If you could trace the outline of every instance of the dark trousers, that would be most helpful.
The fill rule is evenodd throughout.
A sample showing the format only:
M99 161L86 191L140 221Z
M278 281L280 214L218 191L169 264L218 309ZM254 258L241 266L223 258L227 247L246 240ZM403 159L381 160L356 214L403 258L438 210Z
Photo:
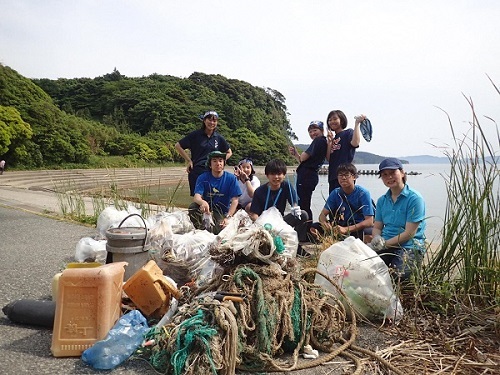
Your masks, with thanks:
M403 282L408 280L413 272L421 266L423 255L421 251L416 249L396 248L388 248L390 249L385 249L379 252L380 257L389 268L395 271L390 275L399 281Z
M331 193L335 188L340 187L340 185L336 176L334 180L329 180L329 193Z
M317 236L310 232L309 233L308 235L310 236L311 242L319 242L321 241L321 237L325 236L325 232L322 226L319 222L315 222L311 224L311 229L315 229L318 234ZM358 231L350 232L349 235L359 239L363 240L364 230L360 230ZM347 225L343 225L342 223L342 226L349 226Z
M311 201L313 193L319 181L319 177L317 171L313 169L307 168L302 168L297 173L297 180L296 187L298 198L298 204L302 210L306 211L310 220L314 219L313 218L311 207Z
M225 217L225 212L217 206L211 208L211 213L214 224L213 228L206 228L203 219L203 214L199 207L201 206L194 202L190 204L188 210L188 214L191 221L196 229L206 229L215 234L217 234L222 230L221 223Z
M204 172L209 170L205 167L201 166L195 166L188 175L188 179L190 190L190 195L194 197L194 191L196 184L197 178Z
M305 242L309 241L308 237L309 225L309 219L308 215L306 211L302 210L300 219L294 216L290 213L283 217L284 221L289 225L294 228L297 233L299 242Z

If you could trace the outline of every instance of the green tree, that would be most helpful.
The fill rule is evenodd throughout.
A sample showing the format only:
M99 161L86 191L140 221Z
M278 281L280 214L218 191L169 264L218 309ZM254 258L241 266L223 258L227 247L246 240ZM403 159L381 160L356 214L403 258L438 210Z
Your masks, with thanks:
M26 146L26 141L32 137L33 133L29 124L23 121L19 112L14 107L7 107L0 105L0 154L14 153L16 148Z

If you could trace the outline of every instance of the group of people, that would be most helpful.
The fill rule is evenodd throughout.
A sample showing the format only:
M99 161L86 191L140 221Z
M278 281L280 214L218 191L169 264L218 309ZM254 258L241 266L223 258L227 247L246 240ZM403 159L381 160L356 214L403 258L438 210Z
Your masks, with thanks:
M387 158L379 164L379 175L388 190L375 205L368 190L356 184L357 171L352 162L361 140L361 127L368 121L365 115L356 116L354 128L347 128L347 117L341 110L333 110L327 116L327 133L325 137L323 121L312 121L307 128L312 141L308 149L301 153L293 146L289 146L289 152L299 163L296 172L295 187L288 180L286 163L279 159L272 159L265 166L266 183L262 184L256 176L252 158L242 158L234 168L234 173L225 171L226 162L232 155L230 144L216 131L219 115L214 111L208 111L202 117L202 128L190 133L174 145L187 164L188 179L193 202L189 208L189 217L197 229L209 228L216 234L222 230L238 209L244 209L254 221L266 210L274 206L279 210L286 222L296 230L300 242L318 241L331 233L360 238L376 251L388 266L394 269L399 279L406 281L414 268L420 264L425 250L425 205L422 196L407 185L406 176L401 162L395 158ZM312 195L319 181L319 170L326 158L329 164L329 195L317 221L313 222L311 206ZM299 246L298 255L308 254ZM290 212L285 215L287 202L290 206Z

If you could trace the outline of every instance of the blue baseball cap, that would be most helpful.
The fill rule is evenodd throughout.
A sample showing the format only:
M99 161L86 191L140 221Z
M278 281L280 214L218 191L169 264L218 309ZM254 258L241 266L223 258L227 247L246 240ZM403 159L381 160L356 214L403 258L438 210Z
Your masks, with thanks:
M384 170L390 169L389 170L403 169L402 163L401 163L399 159L395 158L385 158L379 165L379 174Z
M325 129L324 128L324 123L321 121L314 121L310 122L310 123L308 127L308 131L311 127L315 127L321 130Z

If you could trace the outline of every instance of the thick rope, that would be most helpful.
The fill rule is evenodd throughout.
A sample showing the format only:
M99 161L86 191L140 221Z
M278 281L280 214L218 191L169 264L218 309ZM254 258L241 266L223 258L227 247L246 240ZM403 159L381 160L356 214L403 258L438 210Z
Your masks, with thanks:
M224 365L221 370L223 375L234 375L236 367L237 359L238 337L238 325L235 316L236 311L230 300L215 307L215 315L218 324L226 334L226 339L223 341ZM232 309L226 305L231 305Z
M237 267L231 275L226 272L226 278L214 280L206 290L222 290L246 294L248 298L236 304L196 298L189 304L184 304L169 328L164 328L157 340L161 345L154 358L157 364L164 363L159 353L170 362L170 373L187 375L199 373L233 375L237 369L251 371L287 372L319 366L340 355L352 361L356 367L354 374L360 374L363 368L360 359L348 350L362 353L370 356L395 373L400 374L390 363L372 352L353 345L357 334L356 315L348 299L338 285L328 276L313 268L306 269L296 275L290 274L284 276L273 267L247 264ZM343 304L334 296L317 285L305 281L304 276L315 273L327 279L344 299ZM305 344L309 344L327 354L313 360L299 361L299 354ZM274 356L281 354L284 348L293 349L292 360L287 363ZM346 327L346 308L352 318L350 326ZM347 328L348 340L342 337Z

